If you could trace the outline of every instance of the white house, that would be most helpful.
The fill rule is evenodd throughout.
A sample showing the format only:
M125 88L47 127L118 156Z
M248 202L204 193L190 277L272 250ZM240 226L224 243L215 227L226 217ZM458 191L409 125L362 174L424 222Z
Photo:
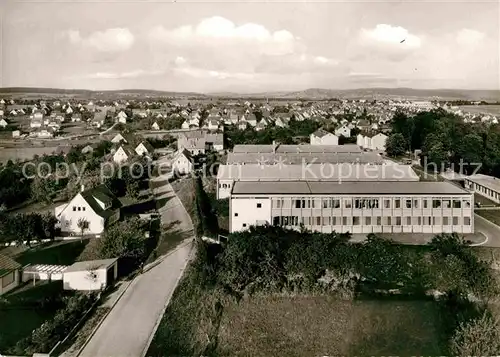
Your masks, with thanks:
M160 128L157 122L156 121L152 124L151 128L152 130L156 130L156 131L160 130Z
M117 122L119 123L126 124L127 120L127 115L124 111L120 111L117 115Z
M150 155L154 152L154 148L148 143L150 142L144 141L140 143L139 143L135 149L135 151L139 156Z
M2 118L1 120L0 118L0 127L4 128L8 126L8 124L6 120Z
M127 141L121 133L119 133L115 135L111 141L111 142L117 144L115 143L119 143L122 142L127 143Z
M189 121L186 120L182 123L181 128L184 129L188 129L190 128L190 124Z
M173 171L178 173L181 174L186 174L192 171L193 167L193 160L191 155L189 151L185 149L182 149L177 152L172 161L172 167Z
M130 149L123 147L125 146L120 146L113 155L113 161L118 164L121 164L129 160L133 155L132 151Z
M371 148L374 150L381 150L385 151L387 138L388 138L387 135L383 134L384 133L381 133L377 134L371 138Z
M79 261L68 267L63 272L63 286L64 290L93 291L102 290L108 286L112 285L118 276L118 258L113 258L111 259L84 261Z
M14 130L16 131L12 131L12 136L13 138L17 138L20 137L20 131L18 130Z
M310 144L313 145L338 145L339 139L335 134L330 133L325 130L320 128L316 131L310 135Z
M82 147L81 153L84 154L92 153L94 149L92 146L93 145L86 145L83 149Z
M119 207L120 205L117 199L104 184L92 189L84 190L83 184L81 191L69 202L55 208L55 215L59 222L58 224L64 233L81 234L82 230L79 226L79 222L87 222L83 234L101 234L104 230L105 226L114 222L119 219L120 215Z
M345 124L339 127L335 130L335 135L339 136L350 137L351 135L351 130L348 125Z
M361 133L357 135L356 140L356 145L361 146L359 147L364 147L365 141L364 142L364 137Z
M208 125L207 126L209 130L213 131L218 130L219 126L218 120L212 119L208 121Z

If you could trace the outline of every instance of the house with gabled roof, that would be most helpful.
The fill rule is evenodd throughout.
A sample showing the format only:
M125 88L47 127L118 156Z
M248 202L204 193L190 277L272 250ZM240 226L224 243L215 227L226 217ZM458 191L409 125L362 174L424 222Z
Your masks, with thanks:
M111 142L116 144L122 142L127 143L127 141L124 136L120 133L119 133L115 135L111 141Z
M256 132L257 131L261 131L266 129L267 125L267 121L263 118L262 119L255 127Z
M139 156L150 156L153 154L154 150L154 149L151 144L147 141L142 141L136 146L135 151Z
M184 149L180 149L175 155L172 161L172 170L177 173L182 174L186 174L190 173L193 169L193 158L191 154L188 150Z
M125 145L120 145L120 146L115 152L113 155L113 161L118 164L121 164L127 161L133 156L135 152L129 147Z
M127 115L122 109L117 115L117 122L119 123L126 124L127 120Z
M8 122L4 119L2 119L4 118L0 119L0 127L2 128L6 128L8 126Z
M335 135L339 136L350 137L351 133L351 130L347 124L343 124L335 130Z
M117 221L120 216L120 210L121 204L109 189L105 185L101 185L94 188L85 190L83 184L81 190L71 201L55 208L55 215L62 232L73 234L81 234L81 230L77 223L82 220L88 222L87 228L83 234L100 234L104 231L105 227Z
M339 143L339 137L336 135L327 131L322 128L320 128L310 135L310 144L313 145L338 145Z
M160 130L160 127L156 121L151 125L151 129L153 130L157 130L156 131ZM160 116L162 115L160 114L159 114Z
M246 118L247 121L250 126L255 127L257 124L257 119L255 115L256 114L251 113L247 115Z
M214 131L218 130L219 126L219 122L215 119L210 119L208 122L207 128L212 131Z

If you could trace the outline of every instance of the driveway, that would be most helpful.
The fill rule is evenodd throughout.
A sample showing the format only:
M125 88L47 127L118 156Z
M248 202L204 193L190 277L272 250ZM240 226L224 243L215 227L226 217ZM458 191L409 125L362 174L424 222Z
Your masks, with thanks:
M162 223L164 225L174 226L178 230L186 233L189 237L172 251L161 258L144 273L134 279L127 290L104 321L95 334L79 355L83 357L140 357L146 353L152 336L156 331L157 323L161 317L180 279L190 257L192 246L192 226L191 219L178 198L173 191L171 185L160 178L155 181L153 190L158 200Z

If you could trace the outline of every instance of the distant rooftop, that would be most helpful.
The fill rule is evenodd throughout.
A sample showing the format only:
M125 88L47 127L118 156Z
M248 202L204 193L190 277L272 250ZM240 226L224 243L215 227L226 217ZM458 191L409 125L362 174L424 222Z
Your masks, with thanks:
M359 153L363 150L358 146L354 144L346 145L310 145L306 144L300 145L284 145L276 144L276 153ZM274 153L273 144L269 145L235 145L233 149L233 153Z
M252 153L234 152L227 155L227 164L260 164L265 163L269 165L280 163L287 165L309 163L313 164L330 163L336 164L341 163L377 164L384 164L384 159L376 153L370 152L364 152L350 153L342 152L332 153L324 152L318 153L302 152L280 153Z
M395 165L360 164L340 163L336 164L286 165L261 165L257 164L235 165L220 165L217 177L220 180L252 181L419 181L419 177L409 165Z
M465 176L464 179L471 181L485 187L490 189L496 192L500 192L500 179L497 178L492 176L481 174L474 174L476 175Z
M469 192L455 185L445 182L345 182L337 183L339 182L297 181L282 181L278 182L262 181L257 182L241 181L236 181L233 187L232 195L259 194L272 194L295 195L299 194L310 195L318 194L329 195L357 194L364 195L395 195L399 194L406 195L464 195L469 194Z

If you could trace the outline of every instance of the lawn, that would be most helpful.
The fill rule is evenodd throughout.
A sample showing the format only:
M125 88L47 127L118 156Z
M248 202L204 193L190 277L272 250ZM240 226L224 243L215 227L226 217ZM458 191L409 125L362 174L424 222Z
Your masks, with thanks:
M489 114L498 115L500 114L500 106L498 105L483 105L479 106L473 105L466 105L464 106L460 106L460 109L465 112L468 112L476 114L485 113Z
M475 210L475 213L497 225L500 225L500 210L494 209L477 209L479 210Z
M4 305L0 305L0 353L5 353L17 343L18 341L27 336L35 329L54 316L57 310L62 304L57 302L53 304L46 304L42 307L35 302L37 301L54 298L60 295L63 289L61 281L50 283L41 283L34 287L28 284L11 292L6 295L2 296L8 303Z
M315 356L353 355L437 355L441 353L439 345L439 318L436 304L430 301L340 300L330 296L310 296L278 297L268 296L246 299L239 303L233 303L224 309L218 336L217 355L232 356Z
M352 356L371 355L375 356L384 355L443 355L442 345L441 322L438 304L429 300L414 300L389 298L376 300L370 299L345 300L329 295L299 295L291 296L261 295L243 298L239 302L219 290L201 288L198 279L190 266L177 287L151 344L147 355L152 357L169 356L285 356L328 356L347 355Z
M85 248L89 241L87 238L83 240L64 241L52 242L36 246L21 253L14 258L22 265L31 264L67 265L72 265Z
M171 183L171 185L174 191L179 198L182 203L190 216L194 219L193 217L196 216L195 207L195 187L193 179L189 177L185 177L177 180Z
M497 203L477 193L474 193L474 201L475 203L479 203L481 207L490 206L497 206Z

